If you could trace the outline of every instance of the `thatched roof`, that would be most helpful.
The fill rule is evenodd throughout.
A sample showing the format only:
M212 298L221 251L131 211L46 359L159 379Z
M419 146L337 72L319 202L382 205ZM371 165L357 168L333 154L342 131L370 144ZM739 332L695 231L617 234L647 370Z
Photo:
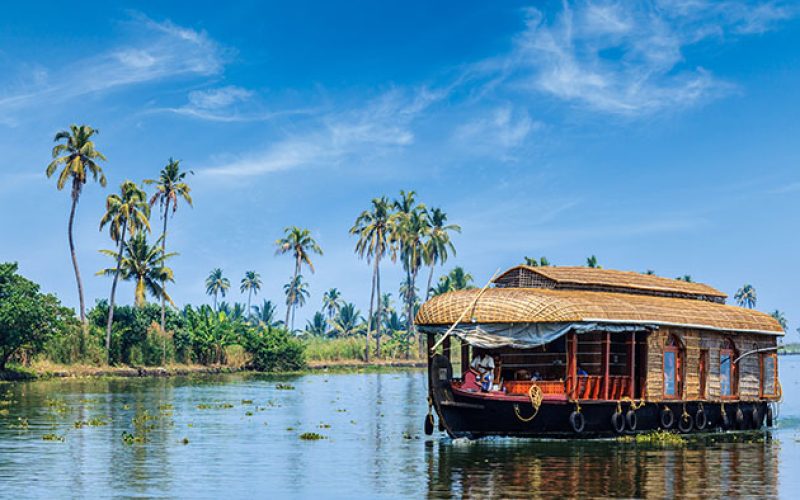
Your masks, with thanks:
M753 310L701 300L652 296L648 295L578 290L559 290L535 288L488 288L480 297L475 306L470 308L481 290L462 290L433 297L422 306L416 318L417 325L449 325L457 321L463 312L469 308L462 321L481 323L546 323L569 322L597 322L631 324L648 324L717 330L727 332L746 332L776 334L783 334L783 330L777 321L769 315Z
M526 288L530 287L569 290L586 290L631 293L668 297L687 298L723 302L727 296L722 292L702 283L693 283L634 272L582 267L536 267L521 265L507 271L495 279L494 283L499 287Z

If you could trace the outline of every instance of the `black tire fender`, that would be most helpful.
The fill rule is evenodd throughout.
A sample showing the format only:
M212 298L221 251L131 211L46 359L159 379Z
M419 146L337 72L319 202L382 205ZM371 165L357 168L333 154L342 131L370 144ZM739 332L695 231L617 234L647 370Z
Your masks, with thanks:
M580 434L584 431L585 425L585 419L582 413L577 411L573 411L570 416L569 419L570 424L573 430L576 434Z
M624 432L626 423L625 418L621 412L615 411L611 416L611 421L612 427L617 434L621 434Z
M631 431L635 431L637 427L637 416L634 410L631 409L626 412L625 418L628 430Z
M681 415L678 421L678 428L681 433L690 433L694 425L693 419L691 415L687 413Z
M695 427L699 430L704 430L708 423L708 419L703 409L698 409L696 413L694 418L695 422Z
M737 426L738 429L740 430L744 429L744 423L745 425L744 417L744 413L741 408L737 408L735 415L735 419Z
M763 421L763 416L759 410L758 406L754 406L752 410L752 429L760 429L762 425Z
M434 419L432 414L427 414L425 418L424 425L424 431L426 435L432 435L434 430Z
M773 427L774 422L774 418L773 409L771 404L767 404L766 419L766 424L769 428Z
M663 429L670 429L674 425L675 421L674 413L667 406L660 412L660 424Z

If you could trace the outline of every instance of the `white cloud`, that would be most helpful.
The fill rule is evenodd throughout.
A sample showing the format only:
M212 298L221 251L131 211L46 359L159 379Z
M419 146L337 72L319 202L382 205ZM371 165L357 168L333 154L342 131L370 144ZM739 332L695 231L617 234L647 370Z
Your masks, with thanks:
M162 80L182 76L208 76L217 74L221 71L228 56L227 51L203 32L180 27L168 21L158 22L142 16L137 16L129 23L133 28L133 36L129 42L92 57L73 61L61 68L44 68L37 65L26 83L0 94L0 113L9 114L46 103L52 105L97 92L109 91L131 85Z
M216 109L225 108L239 102L247 101L253 96L253 92L243 88L234 86L228 86L221 88L190 92L188 98L190 105L200 109Z
M715 77L703 67L687 67L682 49L702 40L727 33L738 35L758 33L771 29L777 22L790 16L790 9L771 3L754 5L744 1L671 0L648 4L615 1L581 2L573 6L565 3L561 11L548 18L538 9L526 9L526 28L515 37L513 49L506 55L477 64L470 69L477 75L488 80L487 86L493 89L513 89L544 94L593 110L625 116L635 116L688 106L729 92L734 86Z
M514 108L510 105L504 105L491 110L487 115L472 120L457 127L454 133L454 138L461 147L475 153L493 156L503 160L512 160L514 150L525 143L531 132L541 127L541 124L531 119L527 111L523 108Z
M254 176L293 168L314 166L324 164L337 164L349 158L356 158L362 162L390 151L407 147L414 143L415 138L412 128L414 120L430 106L446 96L446 92L422 88L412 91L390 90L362 106L347 110L331 110L314 116L305 130L287 136L263 150L243 156L235 156L217 163L199 172L213 176L233 178Z

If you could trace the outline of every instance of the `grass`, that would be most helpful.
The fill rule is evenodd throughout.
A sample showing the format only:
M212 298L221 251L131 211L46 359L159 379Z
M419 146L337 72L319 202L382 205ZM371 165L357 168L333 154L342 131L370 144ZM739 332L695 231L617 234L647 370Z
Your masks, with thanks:
M331 339L316 337L312 337L304 340L306 360L311 364L317 363L364 362L365 337L355 337L335 338ZM404 353L387 352L384 348L381 358L376 360L372 355L370 362L382 362L403 361L407 360ZM411 346L408 361L419 361L417 346ZM371 353L375 353L378 345L373 338L370 347Z

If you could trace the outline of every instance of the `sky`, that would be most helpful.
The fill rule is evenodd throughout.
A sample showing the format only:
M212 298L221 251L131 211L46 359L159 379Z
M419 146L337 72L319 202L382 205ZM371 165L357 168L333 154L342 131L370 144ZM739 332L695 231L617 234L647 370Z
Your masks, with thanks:
M667 278L687 274L732 296L746 282L756 287L760 311L784 310L790 325L788 340L799 340L798 197L800 193L800 6L781 2L670 0L647 2L405 2L192 2L145 2L15 3L4 8L0 29L0 261L17 261L21 272L74 308L78 296L66 241L70 197L45 176L55 133L73 123L97 127L96 147L106 155L107 188L87 183L78 206L75 234L88 305L108 296L111 279L93 275L112 262L97 251L113 245L98 227L106 198L122 181L154 178L172 156L190 171L194 208L182 205L170 221L168 240L176 282L169 290L178 305L208 302L203 281L211 269L220 266L234 285L225 300L244 300L237 287L246 269L260 272L265 285L257 298L283 302L282 287L292 275L292 258L275 254L275 241L289 225L309 228L325 252L314 258L316 273L304 272L312 297L298 313L298 327L320 308L323 291L335 286L365 314L369 303L371 267L357 258L349 228L374 197L413 189L427 206L442 208L464 230L453 238L457 251L435 275L462 265L481 287L496 270L519 264L525 256L545 256L555 265L581 265L593 254L605 268L654 272ZM402 273L398 264L384 265L382 285L396 297ZM117 297L132 303L133 285L123 283Z

